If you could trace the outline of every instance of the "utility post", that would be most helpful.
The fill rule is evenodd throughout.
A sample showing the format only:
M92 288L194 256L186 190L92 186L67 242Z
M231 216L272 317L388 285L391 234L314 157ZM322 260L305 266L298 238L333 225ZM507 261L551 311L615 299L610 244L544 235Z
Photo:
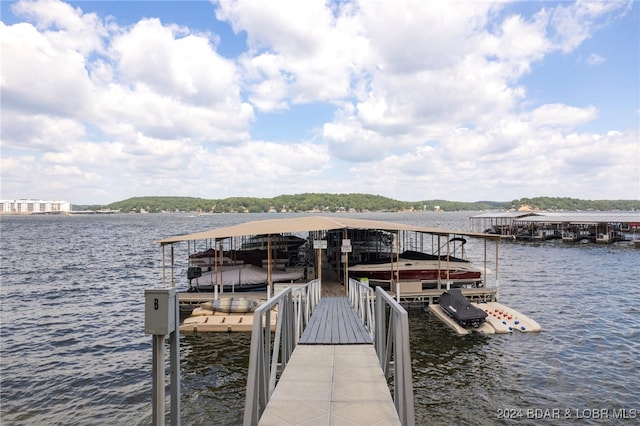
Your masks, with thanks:
M170 380L171 398L170 417L172 426L180 426L180 372L179 349L179 305L176 295L175 288L153 288L145 290L145 333L152 335L152 409L153 413L152 422L153 426L163 426L165 422L165 378L164 355L164 338L169 334L170 346Z

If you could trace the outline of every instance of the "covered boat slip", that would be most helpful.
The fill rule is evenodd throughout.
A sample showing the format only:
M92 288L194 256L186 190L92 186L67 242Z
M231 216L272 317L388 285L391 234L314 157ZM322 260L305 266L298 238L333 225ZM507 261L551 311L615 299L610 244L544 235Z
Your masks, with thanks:
M640 212L558 212L536 211L511 211L509 212L492 212L475 215L470 218L470 227L475 231L482 231L518 240L529 241L540 241L556 239L569 243L586 242L608 244L621 241L630 241L635 245L640 239Z
M171 248L171 274L164 272L163 277L171 277L171 285L175 286L174 267L174 247L176 243L208 240L213 248L219 247L225 239L228 247L234 244L228 240L250 236L259 236L262 244L270 247L270 235L279 242L284 234L297 233L301 235L307 233L311 247L315 241L324 239L325 245L318 245L312 256L314 264L309 267L315 274L306 279L319 278L324 289L330 282L347 283L349 275L350 247L345 247L346 240L341 240L342 246L333 247L338 252L332 254L326 243L327 239L340 240L339 236L355 236L372 229L374 235L383 232L391 236L391 240L386 240L385 245L392 249L389 275L387 280L369 282L372 286L381 285L399 302L427 303L436 306L444 291L454 287L460 288L463 295L471 301L477 303L497 302L499 297L498 277L499 235L416 226L398 223L339 217L309 216L248 222L232 226L163 239L160 243L163 249L163 260L166 246ZM188 319L182 327L183 331L248 331L247 322L251 314L230 314L226 319L218 313ZM430 251L435 260L432 267L437 273L435 280L400 279L400 254L403 250ZM472 244L478 251L482 251L483 262L474 267L479 271L483 271L479 280L457 282L453 276L449 277L450 266L454 264L460 265L460 258L455 249L461 249L464 258L465 236L479 240L480 244ZM272 269L272 250L267 250L267 292L259 294L245 293L246 297L254 297L263 301L278 293L278 289L291 284L276 284L271 275L278 273ZM234 293L220 292L207 294L204 299L198 292L180 294L180 303L195 305L221 297L233 297ZM333 327L324 325L315 327L315 333L332 333ZM353 323L348 319L343 318L335 323L337 328ZM431 312L450 326L450 322L436 312ZM329 281L322 278L329 273L332 277ZM337 265L329 260L338 260ZM495 249L487 244L495 244ZM307 332L312 333L313 326ZM243 315L248 318L238 318Z
M347 236L359 235L360 231L383 232L392 237L392 242L386 241L384 247L388 247L393 251L389 254L392 271L387 282L389 291L394 293L398 291L416 301L433 301L441 291L451 285L465 287L464 291L485 300L497 299L498 279L498 246L499 236L480 233L419 226L390 222L342 217L303 216L290 218L256 221L184 235L166 238L159 241L163 249L163 262L166 258L165 248L170 247L170 272L167 264L163 263L163 282L165 286L176 286L174 270L175 259L174 244L183 242L208 241L211 247L218 248L224 243L229 247L240 243L232 243L233 239L257 235L267 239L266 246L270 245L270 235L276 240L286 234L308 235L309 247L322 242L309 257L309 275L305 279L321 278L321 258L325 255L337 271L342 281L346 281L350 265L350 253L360 246L348 239L342 239L337 247L327 247L327 237L329 233ZM398 264L400 253L405 250L428 251L442 260L434 268L441 269L435 280L422 288L418 289L415 280L401 279ZM472 285L453 283L455 277L448 278L447 269L455 262L447 262L446 258L456 256L456 247L464 252L464 237L470 237L481 242L472 244L477 248L475 259L482 259L476 263L477 268L483 271L483 278ZM272 268L273 250L267 250L267 296L274 294L274 281L272 277L277 272ZM495 244L495 249L488 244Z
M301 217L256 221L189 234L162 239L158 242L163 246L180 242L204 240L221 240L233 237L240 237L254 235L277 235L291 233L319 232L333 230L362 229L381 230L396 233L405 231L443 236L460 235L486 239L495 240L495 236L474 232L450 230L439 228L424 227L392 222L338 217L307 216Z

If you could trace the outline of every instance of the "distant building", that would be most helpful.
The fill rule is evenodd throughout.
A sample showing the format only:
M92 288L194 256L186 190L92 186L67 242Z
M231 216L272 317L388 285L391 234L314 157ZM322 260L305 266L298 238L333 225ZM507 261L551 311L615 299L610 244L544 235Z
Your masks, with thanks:
M21 199L17 200L0 200L0 214L60 214L69 213L71 210L71 204L66 201L52 201L42 200Z

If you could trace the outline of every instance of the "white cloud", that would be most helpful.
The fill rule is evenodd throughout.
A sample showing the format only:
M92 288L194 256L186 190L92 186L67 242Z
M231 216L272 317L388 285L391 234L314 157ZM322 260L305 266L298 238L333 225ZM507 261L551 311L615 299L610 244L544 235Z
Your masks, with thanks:
M361 72L372 63L369 41L362 35L362 24L354 15L354 6L348 3L341 4L335 13L327 8L324 1L286 1L274 2L228 1L224 0L219 2L216 17L230 21L236 32L247 31L249 49L241 61L244 67L252 102L264 112L287 108L289 103L306 103L318 101L331 101L349 96L353 77Z
M589 55L590 56L586 59L586 63L593 66L601 64L605 62L606 60L603 56L593 53Z
M494 199L497 192L503 194L501 200L509 200L522 197L522 193L532 196L569 196L588 199L610 199L614 198L637 199L640 194L638 145L638 134L611 133L606 135L576 134L564 135L556 131L537 132L532 129L518 136L522 142L510 149L490 155L466 155L470 139L477 138L482 145L483 137L465 132L451 137L448 143L455 147L448 150L439 150L427 146L402 156L391 156L351 168L352 176L369 176L365 182L355 184L364 192L375 192L378 187L402 200L446 199L469 200ZM635 153L624 161L620 161L620 152ZM491 135L492 140L499 139L502 135Z
M66 51L70 50L78 52L85 56L95 51L101 52L103 48L102 38L108 35L107 30L97 15L90 13L83 13L80 8L74 8L67 4L57 0L41 0L37 1L20 1L15 3L12 8L16 14L25 18L29 21L34 22L37 28L54 47L58 51Z
M248 138L247 128L253 117L252 106L241 101L239 83L234 63L223 58L214 51L208 39L202 35L189 34L187 29L179 28L174 25L163 26L158 19L147 19L139 22L130 29L114 37L111 49L118 68L119 78L117 85L110 85L103 91L105 105L110 111L110 116L122 122L131 121L138 124L144 132L156 137L169 139L183 137L190 137L200 142L236 143Z
M627 12L630 3L594 2L527 4L534 13L517 13L519 3L460 2L326 2L218 0L212 7L218 19L228 21L236 32L246 34L247 49L235 58L224 57L216 48L222 41L214 31L203 32L149 15L125 26L112 17L98 16L55 0L17 2L12 8L25 22L0 26L2 57L2 197L58 198L80 203L105 203L136 195L188 195L216 198L230 196L264 196L300 192L368 192L406 200L441 198L461 200L504 199L541 195L593 198L638 198L638 129L626 133L611 129L588 133L585 126L600 118L598 101L578 104L562 99L543 104L530 99L526 78L543 66L547 55L574 52L599 29ZM299 104L319 104L334 107L334 116L308 125L322 132L311 142L308 130L292 142L282 142L275 128L272 137L254 141L251 136L255 120L269 120L269 112L294 112ZM604 58L594 53L585 62L603 65ZM46 194L24 194L24 190L41 187Z
M618 16L622 16L632 7L632 0L620 1L587 1L581 0L572 3L562 4L555 7L553 11L549 22L550 28L550 38L558 49L565 53L572 51L592 35L594 28L599 26L603 20L606 22L611 19L615 20Z
M393 74L409 74L429 70L444 70L449 69L474 50L477 36L486 23L488 15L496 6L488 2L466 2L463 8L449 2L360 2L361 16L371 48L375 51L376 65L386 72Z
M114 38L111 48L118 66L122 83L147 85L161 95L176 97L188 102L192 102L200 105L213 106L223 103L228 99L239 99L239 89L234 63L219 56L210 44L210 40L203 35L190 34L187 29L179 28L174 25L163 26L158 19L147 19L139 22L129 30Z
M37 31L32 25L23 23L8 27L0 22L0 33L3 59L2 72L2 95L3 109L29 112L33 110L42 113L69 116L86 109L90 101L91 87L85 67L85 59L80 51L65 48L61 49L43 33Z
M76 120L51 116L43 114L28 115L9 111L3 111L2 117L2 149L9 149L32 152L49 151L58 151L68 149L70 142L80 140L86 136L84 126Z
M533 125L538 127L551 126L561 126L572 127L589 122L597 117L597 111L595 107L591 106L584 108L580 108L557 104L545 104L531 112L531 120Z

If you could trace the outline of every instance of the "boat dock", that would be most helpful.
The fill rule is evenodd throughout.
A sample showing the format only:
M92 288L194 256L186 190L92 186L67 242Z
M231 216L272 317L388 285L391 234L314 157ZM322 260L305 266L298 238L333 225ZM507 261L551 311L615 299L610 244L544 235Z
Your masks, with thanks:
M553 212L531 211L512 211L508 212L492 212L475 215L470 218L470 225L473 230L490 234L494 234L516 240L529 241L561 240L568 243L588 243L609 244L624 241L630 241L635 245L639 245L640 235L640 212Z
M175 287L175 264L174 243L208 240L211 247L221 247L223 240L228 247L238 246L236 239L249 235L265 235L269 248L271 237L293 232L309 234L308 254L303 256L313 267L315 279L307 282L275 282L271 268L272 248L267 249L267 292L259 294L243 293L199 293L177 294L180 306L208 311L190 317L177 327L178 332L223 331L251 331L251 337L244 417L244 425L323 424L342 424L362 425L377 424L413 425L415 420L409 336L408 313L399 302L428 303L438 317L449 326L456 323L437 313L440 299L453 288L459 289L462 297L488 313L493 312L490 326L494 333L512 331L537 331L540 327L525 316L496 303L499 299L498 276L498 251L500 236L359 219L314 216L252 222L160 240L163 253L163 285ZM380 275L350 276L349 258L364 260L381 246L389 248L389 269ZM473 267L464 254L465 237L480 238L484 244L483 266ZM385 236L380 240L367 240L368 245L354 244L349 237L357 235L353 230L378 230L382 233L366 233L367 237ZM400 245L407 251L429 251L424 258L400 258ZM170 271L165 271L166 248L170 248ZM489 284L489 275L495 276L493 285ZM495 247L495 261L489 259Z
M373 424L400 425L400 420L375 351L372 338L346 297L323 297L316 308L285 369L258 423L262 426L273 425L321 424L326 425L348 424L353 425L369 425Z

